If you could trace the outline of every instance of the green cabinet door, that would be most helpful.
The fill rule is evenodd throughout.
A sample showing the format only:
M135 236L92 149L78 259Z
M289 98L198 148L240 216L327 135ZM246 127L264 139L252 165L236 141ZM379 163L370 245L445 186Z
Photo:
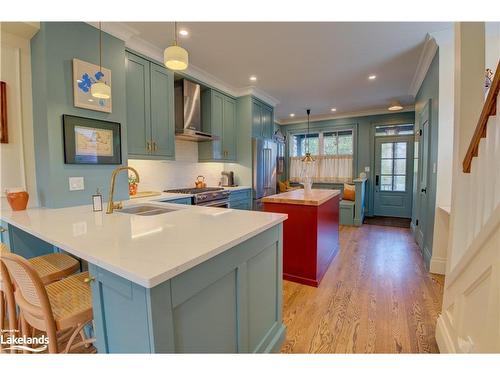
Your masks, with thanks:
M222 136L223 156L224 160L232 161L236 161L236 101L233 99L225 96L223 104L223 129Z
M262 137L264 138L271 139L273 135L274 131L273 132L274 127L273 122L273 112L272 108L268 107L269 106L262 105L261 110L261 115Z
M173 74L165 68L159 65L152 63L150 72L151 80L151 125L152 155L162 157L173 158L175 151L175 140L174 115L173 111L174 107L174 102L173 95L174 91L173 80Z
M262 105L256 100L252 100L252 136L256 138L258 138L262 137L263 133L262 132Z
M126 57L126 94L127 116L127 139L129 156L145 156L149 154L149 150L151 137L151 122L150 99L150 62L133 54L127 52Z

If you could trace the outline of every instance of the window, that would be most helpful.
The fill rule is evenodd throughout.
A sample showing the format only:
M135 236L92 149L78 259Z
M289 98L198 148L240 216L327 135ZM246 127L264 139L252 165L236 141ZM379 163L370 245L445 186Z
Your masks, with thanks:
M375 134L377 137L380 136L385 136L408 135L413 135L414 133L414 125L412 124L404 124L400 125L380 125L375 127Z
M394 191L401 192L406 191L406 166L407 142L388 142L381 144L381 188L382 191Z
M335 183L348 182L352 180L353 160L353 130L349 130L329 131L316 132L308 134L296 134L292 135L290 143L290 180L295 181L301 181L304 173L301 161L302 157L305 156L307 146L306 145L309 140L309 152L315 157L313 182L331 182Z

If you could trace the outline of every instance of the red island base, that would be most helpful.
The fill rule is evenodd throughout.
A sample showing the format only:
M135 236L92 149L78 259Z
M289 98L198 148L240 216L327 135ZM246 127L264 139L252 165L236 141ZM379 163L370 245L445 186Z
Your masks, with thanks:
M288 219L284 222L283 237L283 279L317 287L320 283L330 264L339 250L339 207L340 191L334 190L313 189L311 193L304 195L304 190L297 190L264 198L263 203L264 211L288 214Z

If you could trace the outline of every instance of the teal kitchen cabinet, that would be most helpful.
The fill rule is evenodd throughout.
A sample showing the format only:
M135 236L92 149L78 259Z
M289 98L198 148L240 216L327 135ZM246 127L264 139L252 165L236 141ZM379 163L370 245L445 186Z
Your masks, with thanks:
M202 123L203 131L212 134L213 138L211 141L203 142L199 142L199 161L236 161L236 101L232 98L217 91L212 89L207 89L202 92L201 99Z
M185 198L167 199L161 201L161 202L166 203L172 203L179 204L192 205L192 199L191 197L187 197Z
M230 208L235 209L251 210L252 208L252 202L251 189L243 189L245 190L241 190L231 191L230 198Z
M252 136L258 138L264 138L269 139L273 137L274 130L273 108L261 101L254 98L252 100Z
M165 68L132 53L126 52L126 90L128 145L129 158L152 159L173 159L175 155L174 101L174 78L172 73Z

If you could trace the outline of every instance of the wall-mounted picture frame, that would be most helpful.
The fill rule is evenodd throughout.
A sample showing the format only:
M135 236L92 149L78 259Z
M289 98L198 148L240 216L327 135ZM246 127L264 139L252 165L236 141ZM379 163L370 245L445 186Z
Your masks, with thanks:
M112 112L112 97L108 99L100 99L96 98L91 95L91 88L92 84L101 81L112 87L111 70L104 68L100 69L98 65L93 64L74 58L73 61L73 83L74 105L76 107L110 113Z
M5 81L0 81L0 143L9 143L8 134L7 111L7 85Z
M106 164L117 165L122 163L121 136L121 123L74 116L65 114L63 117L64 158L66 164Z

